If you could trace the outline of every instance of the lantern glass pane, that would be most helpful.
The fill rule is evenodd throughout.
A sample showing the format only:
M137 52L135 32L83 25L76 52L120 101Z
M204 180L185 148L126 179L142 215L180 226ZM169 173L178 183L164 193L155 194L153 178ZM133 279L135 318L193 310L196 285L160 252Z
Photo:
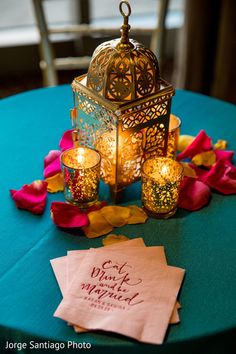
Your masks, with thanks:
M120 104L114 103L100 97L86 87L84 77L83 76L76 79L72 85L74 93L74 101L77 114L73 114L73 127L79 131L79 145L93 148L99 151L101 155L101 177L105 183L109 185L112 191L116 193L125 187L140 179L142 163L148 158L154 156L166 156L167 148L170 108L171 98L173 94L173 88L169 86L162 80L161 82L162 86L159 92L148 97L135 100L130 103L124 104Z
M117 124L118 120L114 112L99 104L90 97L83 93L74 92L74 100L78 113L76 118L73 123L74 128L76 128L78 132L78 143L80 146L84 146L92 148L98 151L101 155L101 178L116 191L117 189Z

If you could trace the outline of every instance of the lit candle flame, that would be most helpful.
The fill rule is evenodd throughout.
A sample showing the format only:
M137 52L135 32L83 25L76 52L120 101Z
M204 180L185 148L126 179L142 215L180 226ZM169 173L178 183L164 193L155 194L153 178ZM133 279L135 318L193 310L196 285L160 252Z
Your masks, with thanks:
M165 176L169 173L169 169L168 166L164 165L163 165L161 169L161 175Z
M82 148L78 148L78 153L77 160L80 165L83 161L84 159L84 149Z

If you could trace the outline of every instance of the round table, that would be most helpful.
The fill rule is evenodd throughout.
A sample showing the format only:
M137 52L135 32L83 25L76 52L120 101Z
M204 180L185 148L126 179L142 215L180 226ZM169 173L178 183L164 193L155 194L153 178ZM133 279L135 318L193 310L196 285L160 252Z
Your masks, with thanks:
M236 353L234 338L236 329L236 195L224 196L213 192L209 206L195 212L179 210L175 216L167 220L149 219L145 225L127 225L114 231L132 238L139 236L144 238L146 245L164 245L169 265L186 268L186 274L179 298L182 308L180 312L181 323L170 327L163 345L158 346L139 343L131 339L110 333L91 333L77 334L64 322L52 316L61 299L61 295L49 262L51 259L65 255L67 250L82 249L102 246L102 237L94 239L74 235L57 228L51 221L49 209L52 201L63 201L63 193L48 195L46 210L40 217L25 211L17 209L9 193L9 189L19 189L22 185L43 178L43 160L49 150L57 149L60 138L64 131L71 128L69 116L69 110L73 105L71 88L68 84L56 87L34 90L7 98L0 101L1 132L0 144L2 153L1 171L0 256L0 307L1 345L4 349L7 341L20 343L32 340L39 342L84 342L92 344L90 351L105 353L109 352L146 353ZM236 106L222 101L186 91L177 90L172 102L172 112L182 119L181 133L195 135L203 128L215 143L219 139L227 139L229 150L236 150ZM127 190L125 204L140 204L140 181ZM102 185L100 196L101 201L108 198L107 189ZM28 348L23 352L33 352Z

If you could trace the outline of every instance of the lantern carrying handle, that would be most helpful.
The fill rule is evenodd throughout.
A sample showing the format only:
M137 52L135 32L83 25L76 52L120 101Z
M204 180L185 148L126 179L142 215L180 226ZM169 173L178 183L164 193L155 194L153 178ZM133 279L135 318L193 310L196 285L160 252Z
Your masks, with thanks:
M128 25L128 17L131 15L131 9L130 5L128 1L121 1L119 5L119 9L121 14L124 18L124 21L126 21ZM126 5L128 10L128 12L126 15L125 13L123 9L122 10L123 5Z
M118 48L123 49L128 48L132 48L133 46L133 44L129 41L129 37L128 35L130 30L130 26L128 22L129 18L129 17L131 14L131 7L128 1L121 1L119 5L119 9L121 14L122 15L124 20L123 25L122 25L120 30L121 32L121 39L119 45L118 43ZM126 9L124 9L124 4L126 7Z

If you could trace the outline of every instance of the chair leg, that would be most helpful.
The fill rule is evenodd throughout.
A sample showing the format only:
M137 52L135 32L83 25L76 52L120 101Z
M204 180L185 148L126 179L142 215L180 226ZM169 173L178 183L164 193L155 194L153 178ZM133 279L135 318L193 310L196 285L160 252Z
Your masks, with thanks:
M49 39L48 30L45 18L43 7L42 0L33 0L34 9L37 22L40 33L41 40L40 43L40 55L42 59L40 63L40 67L42 71L43 76L43 80L44 86L54 86L58 84L58 78L56 70L53 62L54 56L53 49Z
M150 48L153 52L157 55L160 67L161 69L162 65L164 56L165 36L166 33L165 28L165 23L168 10L169 2L169 0L159 0L158 2L157 15L157 25L151 37Z

